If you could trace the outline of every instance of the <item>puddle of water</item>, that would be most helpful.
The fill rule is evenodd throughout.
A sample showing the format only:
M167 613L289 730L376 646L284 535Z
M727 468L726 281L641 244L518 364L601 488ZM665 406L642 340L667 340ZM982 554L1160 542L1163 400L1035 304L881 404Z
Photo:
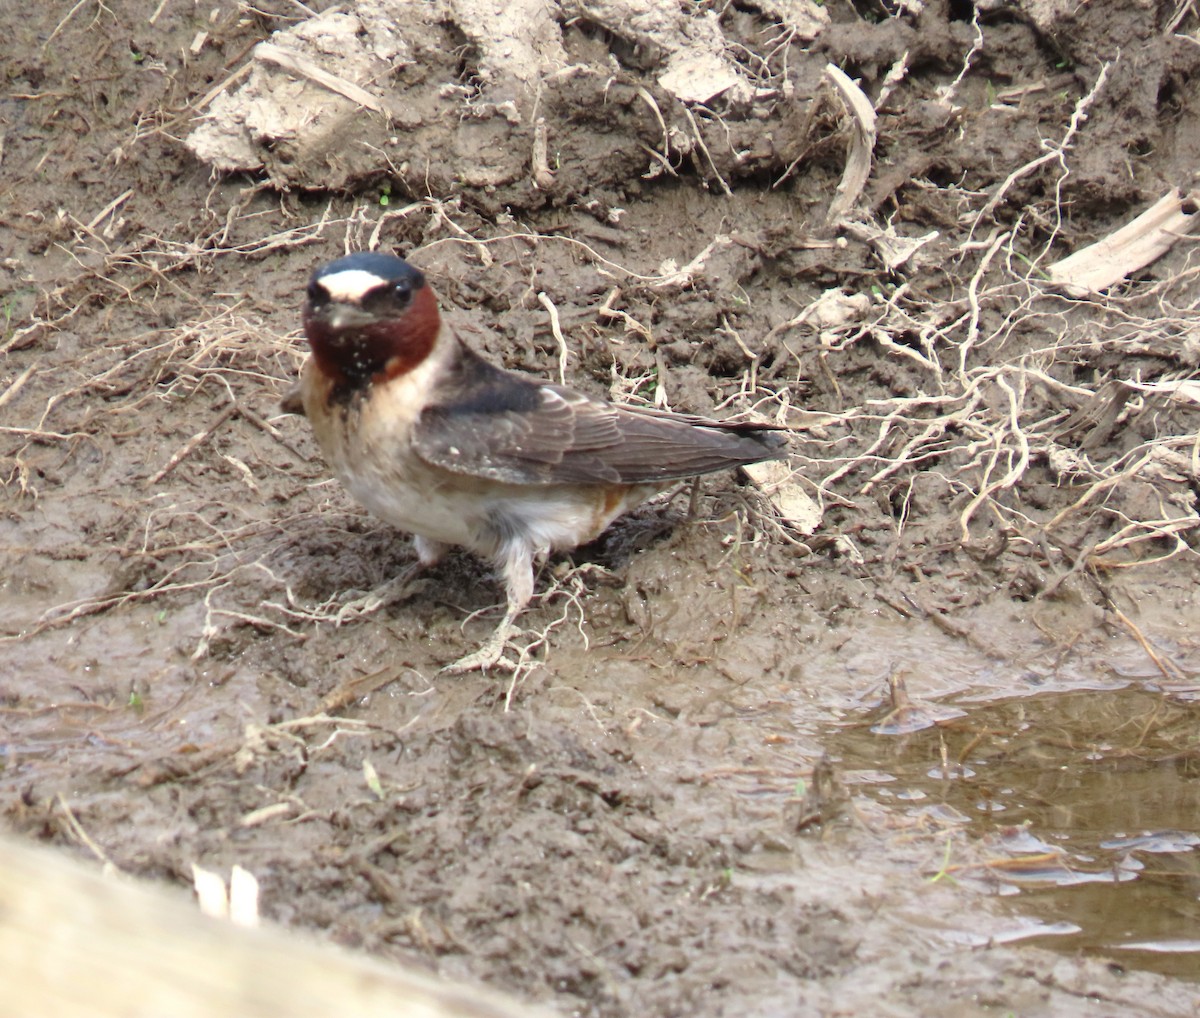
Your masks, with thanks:
M1140 688L1039 695L967 706L965 717L943 712L922 730L880 735L883 715L830 735L829 754L858 790L895 809L911 812L939 809L960 815L976 838L969 860L948 859L943 878L988 881L998 893L1013 896L1013 912L1032 921L1020 936L1050 948L1102 954L1126 965L1200 980L1200 708L1191 700Z

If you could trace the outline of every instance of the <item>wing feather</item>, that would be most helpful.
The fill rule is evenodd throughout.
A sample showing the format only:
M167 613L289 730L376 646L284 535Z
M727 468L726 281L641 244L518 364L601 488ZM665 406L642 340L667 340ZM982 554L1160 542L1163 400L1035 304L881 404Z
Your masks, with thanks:
M467 350L464 362L421 413L414 431L414 449L425 461L460 474L525 485L569 483L634 483L675 480L782 455L782 437L770 426L712 421L708 419L615 405L558 385L543 384L491 366Z

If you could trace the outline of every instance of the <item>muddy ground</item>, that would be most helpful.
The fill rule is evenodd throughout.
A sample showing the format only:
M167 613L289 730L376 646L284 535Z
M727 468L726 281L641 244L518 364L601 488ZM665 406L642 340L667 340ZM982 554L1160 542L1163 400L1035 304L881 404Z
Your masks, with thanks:
M305 18L295 2L189 4L167 1L0 8L0 479L0 812L8 829L153 880L190 886L193 862L224 873L237 862L259 877L265 916L342 943L581 1014L1196 1014L1196 948L1165 974L1150 952L1119 953L1120 915L1091 948L1037 939L1011 839L1052 829L981 824L973 795L876 795L905 740L932 736L930 757L967 782L1009 736L980 705L1017 703L1013 732L1045 724L1044 769L1063 769L1045 747L1083 749L1069 767L1146 764L1196 786L1198 403L1197 266L1189 240L1104 296L1071 296L1047 284L1046 265L1104 236L1175 187L1191 188L1200 140L1200 21L1190 5L1144 2L827 4L827 24L807 40L763 4L711 8L748 93L683 104L659 81L661 54L569 5L552 24L572 65L610 70L563 77L542 96L548 154L537 182L530 109L485 109L489 89L523 88L486 69L465 5L433 5L405 26L407 51L381 80L414 111L408 124L367 112L339 144L384 137L373 175L326 157L333 189L271 142L260 171L214 172L185 143L218 96L236 91L253 45ZM503 363L609 395L720 415L753 410L791 429L793 480L822 513L803 528L742 478L710 479L690 519L687 494L641 509L592 546L543 570L517 673L445 677L437 669L477 646L495 623L500 592L481 563L452 554L409 602L336 625L339 606L406 567L408 542L358 509L329 478L303 421L277 411L305 356L297 318L306 275L321 261L371 244L411 255L481 349ZM853 216L827 224L851 136L845 107L821 74L831 61L857 80L879 111L873 165ZM1125 706L1078 728L1055 696L1120 689L1148 698L1127 741ZM1195 921L1195 866L1181 837L1171 907ZM884 232L924 244L889 269Z

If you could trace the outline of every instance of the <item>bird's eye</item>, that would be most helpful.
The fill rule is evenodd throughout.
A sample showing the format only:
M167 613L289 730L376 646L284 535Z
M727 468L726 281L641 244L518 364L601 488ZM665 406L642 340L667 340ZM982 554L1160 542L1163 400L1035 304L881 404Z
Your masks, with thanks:
M393 284L393 292L396 299L403 303L407 303L411 296L412 292L412 285L410 281L405 279L397 281Z

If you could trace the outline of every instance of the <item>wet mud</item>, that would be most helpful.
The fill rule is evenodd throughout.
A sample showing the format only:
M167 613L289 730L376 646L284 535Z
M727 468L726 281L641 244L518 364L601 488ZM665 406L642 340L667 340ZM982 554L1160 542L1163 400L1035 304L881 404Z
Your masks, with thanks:
M293 3L192 7L167 1L152 21L141 3L0 12L0 481L0 817L6 830L153 881L189 886L194 865L256 874L265 917L358 949L579 1014L1194 1015L1200 1002L1196 901L1197 465L1197 273L1188 241L1101 297L1048 286L1045 265L1106 235L1194 174L1200 20L1167 4L840 4L810 40L755 5L722 8L718 24L758 100L682 104L656 82L652 54L582 16L556 22L575 65L615 64L612 83L568 76L546 98L554 183L532 181L523 155L501 181L478 178L486 160L432 112L439 85L479 90L479 41L449 16L413 28L414 63L394 72L397 95L427 94L421 151L439 144L440 172L341 163L331 186L261 172L213 172L185 141L256 45L303 17ZM475 347L496 361L603 395L711 415L753 411L790 430L792 481L817 511L803 528L746 477L722 476L640 508L590 547L544 566L515 672L447 677L438 668L477 647L498 620L502 590L481 562L451 553L405 602L337 624L341 606L407 568L408 541L361 511L329 477L303 420L278 410L306 355L298 321L305 279L320 262L372 244L412 256ZM866 233L825 223L853 132L821 71L837 64L879 102L872 168L857 208Z

